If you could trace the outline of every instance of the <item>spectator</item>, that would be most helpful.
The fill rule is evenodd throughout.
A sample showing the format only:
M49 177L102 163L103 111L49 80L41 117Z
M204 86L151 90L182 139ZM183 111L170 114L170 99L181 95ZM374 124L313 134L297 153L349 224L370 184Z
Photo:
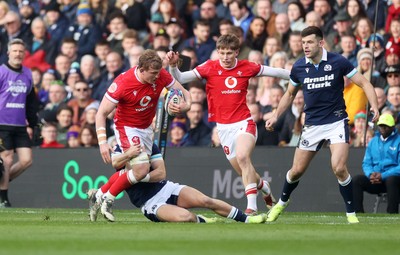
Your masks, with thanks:
M89 125L86 125L81 128L81 129L78 136L78 139L80 142L81 147L88 148L98 147L98 142L96 134L95 128Z
M390 87L400 86L400 65L391 65L393 66L388 66L385 68L386 84L385 89L389 89L387 88Z
M220 35L224 35L228 34L233 26L233 22L229 19L224 19L220 21L219 26L219 31Z
M289 36L292 32L290 28L290 21L288 15L285 13L281 13L277 15L275 22L276 29L277 33L276 32L275 36L280 39L281 49L287 52L289 49L289 45L288 40L289 42Z
M75 131L68 131L67 136L67 147L70 148L76 148L80 147L79 138L78 140L79 132Z
M324 35L328 35L333 31L334 19L336 13L334 9L332 9L331 4L330 6L329 0L315 0L314 3L314 11L318 13L321 17L323 21L323 25L321 29L322 29Z
M187 130L186 123L185 119L175 117L171 123L170 130L170 139L167 144L168 147L180 147L185 146L187 134L186 136Z
M60 79L65 82L67 77L67 75L71 67L71 63L72 63L68 57L62 54L60 54L56 57L55 62L55 64L56 76Z
M49 102L45 105L44 109L40 110L38 113L40 123L52 122L56 122L57 120L57 113L59 106L63 103L65 103L67 94L64 85L61 81L54 81L56 82L52 82L49 88Z
M110 23L109 21L108 27L110 31L110 33L107 38L107 40L109 43L111 50L123 54L122 42L125 31L126 33L127 27L127 22L126 18L123 13L119 11L114 11L109 17Z
M116 11L116 8L112 5L112 1L89 0L88 2L93 13L94 21L94 23L98 24L100 28L103 35L104 35L108 33L107 24L109 24L109 19L110 15Z
M378 104L378 108L381 114L384 108L387 107L387 97L384 90L383 89L379 87L375 87L375 92L377 96Z
M78 61L78 46L76 41L72 38L64 38L61 43L60 49L60 53L68 57L71 63Z
M134 47L140 45L140 44L137 31L132 29L127 29L124 34L122 40L121 44L123 51L123 55L124 63L123 65L127 68L131 67L130 66L129 57L130 59L129 51Z
M52 41L48 35L46 31L45 23L42 18L38 17L33 20L31 27L31 30L33 35L32 39L27 41L27 48L25 56L23 63L26 67L31 68L36 67L43 72L44 72L51 68L51 64L57 53L57 50L54 46Z
M371 35L367 42L367 47L372 49L373 47L374 51L374 66L375 70L379 72L382 77L386 66L385 61L385 44L384 39L380 34L376 33Z
M299 117L296 118L293 126L292 135L289 143L287 144L282 144L280 145L284 145L288 147L297 147L299 143L301 134L305 121L305 113L302 111Z
M220 34L219 31L219 22L223 19L217 16L217 14L216 7L214 3L210 1L205 1L201 4L200 9L200 19L207 20L210 25L210 33L212 38L216 41L216 40Z
M41 135L43 139L42 144L41 142L40 148L63 148L66 146L65 145L58 142L57 141L57 129L56 124L52 123L53 122L49 122L44 124L41 131Z
M388 109L392 111L394 116L396 120L396 124L400 119L399 117L400 109L400 87L396 87L389 87L387 93L387 101L389 105L389 107L385 109L383 109L383 111L388 110Z
M385 85L385 81L384 80L377 71L373 70L372 71L372 66L373 54L371 49L367 48L362 48L357 54L357 59L358 65L357 70L368 80L375 86L382 87L382 89Z
M244 33L242 27L232 26L230 32L228 33L236 35L239 39L240 45L239 54L237 57L238 60L248 59L249 54L252 49L244 43Z
M233 0L221 0L221 1L217 6L216 8L217 16L223 19L228 19L230 20L232 18L230 14L229 5ZM258 1L255 2L259 2L259 0Z
M361 18L365 18L367 17L366 12L364 6L364 4L358 0L348 0L345 8L346 12L348 13L352 20L353 25L352 26L353 31L355 27L358 22Z
M364 141L365 134L367 121L367 117L366 110L361 110L355 114L354 119L354 125L350 133L350 145L353 147L365 147L366 145Z
M151 18L149 22L148 21L149 32L146 36L142 41L142 46L147 49L152 45L154 37L161 28L162 30L165 26L164 20L161 14L159 13L155 13L151 15Z
M146 10L142 2L138 1L130 0L116 0L115 5L117 9L121 10L127 19L127 24L128 28L137 30L140 34L142 34L141 38L147 33L146 30L147 28L146 23L148 19L147 11Z
M304 108L304 95L302 90L299 90L294 99L290 108L286 110L283 116L283 121L281 130L279 133L279 146L296 146L299 139L298 139L301 132L301 127L302 127L301 123L304 119L302 121L302 115Z
M67 101L71 100L74 96L74 90L76 82L83 80L83 78L79 68L79 64L75 62L75 63L72 64L70 69L67 74L65 80L66 80L67 100Z
M34 9L35 1L29 0L23 0L19 2L18 6L19 14L21 18L22 26L22 33L28 34L30 38L31 36L31 25L33 21L37 16L37 14Z
M59 1L61 5L60 8L61 12L69 21L69 23L71 23L75 22L77 14L79 7L80 0L56 0Z
M314 11L309 11L311 12L307 12L305 19L305 22L307 26L315 26L321 28L322 28L323 24L322 18L321 17L318 13Z
M352 34L351 26L352 22L351 18L346 11L341 11L335 16L334 17L335 25L335 29L326 35L326 41L329 47L333 51L338 53L343 51L342 50L340 46L341 37L345 34Z
M57 142L58 142L65 145L67 144L67 138L66 136L72 125L73 109L70 107L66 105L60 105L60 107L58 108L56 116L57 120Z
M269 36L266 40L263 49L264 59L264 63L265 65L269 65L271 63L269 62L274 53L281 50L281 44L280 40L276 37Z
M399 213L400 181L400 159L399 155L400 141L400 137L395 127L394 117L389 114L382 114L377 124L379 132L369 143L362 164L364 175L358 175L353 178L353 188L355 208L356 212L364 213L363 200L363 195L364 191L371 194L387 193L387 213L394 214Z
M99 68L100 73L101 73L105 70L106 64L106 59L107 55L111 52L111 49L109 44L108 41L104 40L100 40L100 41L96 43L95 48L96 62L96 66L100 67Z
M390 36L386 45L386 55L385 53L386 63L389 65L399 64L400 48L400 16L398 17L393 19L390 26Z
M284 93L284 91L282 87L276 84L271 88L269 104L264 107L261 108L262 113L263 117L263 121L271 117L276 110L279 103ZM283 114L279 119L273 131L267 133L263 145L278 145L279 143L279 134L282 130L284 118Z
M179 17L179 16L176 10L175 4L173 0L157 0L159 1L158 5L157 12L161 14L163 18L165 24L166 24L171 20L169 19L174 18L178 19Z
M260 17L254 17L250 24L249 30L246 35L245 42L245 44L254 50L262 51L265 43L266 39L268 36L266 29L266 23L264 19Z
M341 53L345 58L349 60L349 62L353 64L353 66L357 67L358 65L357 58L357 54L359 47L357 46L356 39L353 33L350 33L346 32L344 33L343 33L340 39L340 47L342 51L337 53Z
M300 4L301 3L304 8L306 13L309 13L313 11L314 9L314 0L299 0Z
M73 93L73 99L72 99L68 102L68 106L70 106L73 110L73 124L81 125L83 123L84 119L83 113L86 107L90 104L96 100L91 97L92 90L89 87L87 83L83 81L78 81L75 85Z
M193 30L194 36L190 38L185 40L184 44L184 48L189 47L193 48L195 50L197 58L199 63L202 63L209 59L213 50L215 49L215 41L211 38L210 33L210 26L208 22L203 20L199 20L195 22Z
M297 31L301 32L307 26L305 23L305 11L303 6L298 2L291 2L288 4L288 8L287 13L290 21L290 25L291 31Z
M3 103L0 116L0 137L1 143L5 150L0 152L0 156L3 161L4 167L3 177L0 181L0 208L12 207L8 196L9 184L10 180L13 180L23 173L32 163L32 150L31 148L34 128L37 126L37 117L38 103L32 83L32 75L30 70L22 65L26 49L24 42L20 39L10 39L8 46L8 54L9 58L8 63L0 66L1 77L0 86L2 102L13 102L11 105ZM18 161L13 164L15 151L18 157Z
M357 41L357 43L361 48L365 48L370 37L373 32L373 25L371 21L366 17L361 17L363 18L359 18L358 23L357 21L354 33L356 37Z
M10 7L6 1L0 1L0 26L3 26L6 22L5 17L7 13L10 9Z
M250 24L252 20L254 17L252 13L248 8L246 4L247 1L241 0L233 0L229 5L229 7L230 13L232 17L232 21L234 25L234 26L241 27L244 33L245 37L248 30L249 30Z
M59 48L61 42L64 37L65 31L67 31L70 21L64 15L60 10L60 6L56 0L52 0L50 3L44 6L44 10L45 12L43 17L45 21L47 30L54 44L53 47L57 49ZM54 65L54 61L50 64Z
M385 27L385 22L387 10L386 5L387 7L387 2L384 0L367 0L363 3L366 4L366 11L367 15L371 21L375 21L375 16L377 16L376 18L377 22L376 23L376 27L377 31L383 31ZM377 6L384 7L386 8L378 8L378 11L376 7ZM377 14L374 12L378 12Z
M101 74L98 86L93 88L92 98L93 98L100 101L102 99L108 88L116 77L124 71L123 60L121 56L118 52L111 51L107 56L106 59L106 71Z
M152 49L156 49L161 47L165 47L168 49L169 49L170 41L169 35L167 33L165 29L160 29L156 34L154 37L153 42L150 46Z
M101 31L97 24L93 24L92 12L88 4L83 2L78 6L76 14L77 15L75 23L70 25L68 29L65 33L64 38L73 38L77 42L78 48L78 60L84 55L89 54L93 54L96 43L100 40L101 36Z
M49 69L44 73L43 73L40 86L38 89L37 95L38 95L40 106L43 107L46 105L49 99L49 89L52 82L56 80L56 74L55 70L51 69Z
M138 63L140 57L143 53L145 50L143 46L139 45L135 46L133 46L129 51L129 59L130 67L132 67L139 64Z
M257 135L256 146L265 145L267 145L269 140L268 138L269 134L268 134L266 129L265 128L265 122L262 118L262 115L260 105L256 103L252 103L254 104L248 104L248 107L250 111L251 116L253 120L256 124L257 131Z
M275 22L276 14L272 9L272 5L270 0L257 0L255 3L255 14L260 17L261 17L265 20L267 24L266 27L267 33L268 35L272 35L276 34Z
M184 31L181 25L177 19L175 18L171 18L169 22L167 23L166 27L166 31L169 37L170 41L169 48L176 52L179 51L179 52L182 50L184 41Z
M344 89L343 94L346 105L346 111L348 115L349 122L348 123L349 125L353 125L355 116L358 112L366 109L368 101L366 96L363 90L349 79L345 78L344 81Z
M83 79L88 84L91 89L97 86L99 81L100 73L100 72L97 65L96 66L96 61L94 57L91 55L84 55L81 59L80 65L80 69L82 77L82 81Z
M187 112L187 116L189 121L189 128L187 132L187 138L186 142L184 146L209 146L211 138L211 129L203 120L204 115L203 108L203 104L201 103L192 101L191 109Z
M391 4L388 9L387 17L386 21L385 32L391 32L391 29L392 21L399 18L400 10L400 1L396 0L395 0L391 2Z
M289 46L288 59L294 60L295 61L299 59L300 58L304 57L304 55L302 47L302 43L301 32L299 31L294 31L290 34L289 39Z

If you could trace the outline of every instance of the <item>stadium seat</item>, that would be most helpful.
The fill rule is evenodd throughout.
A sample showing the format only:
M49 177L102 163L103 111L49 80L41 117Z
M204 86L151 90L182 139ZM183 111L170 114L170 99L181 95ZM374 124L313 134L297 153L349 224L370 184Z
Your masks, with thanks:
M385 193L381 193L376 196L376 200L374 205L373 212L374 213L376 214L378 212L379 206L382 203L387 203L387 194Z

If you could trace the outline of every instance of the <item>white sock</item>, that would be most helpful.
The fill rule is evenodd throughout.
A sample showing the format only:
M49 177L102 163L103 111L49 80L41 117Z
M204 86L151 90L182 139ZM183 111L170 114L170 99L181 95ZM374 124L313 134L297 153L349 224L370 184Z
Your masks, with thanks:
M101 189L98 189L95 195L97 203L99 201L101 201L101 199L104 193L103 193Z
M245 193L246 193L248 205L247 203L247 209L251 209L255 211L257 211L257 184L255 183L249 183L245 188Z
M110 200L114 201L115 200L115 196L113 196L108 190L107 193L104 194L102 198L104 199L102 200Z
M259 183L259 184L257 188L258 190L262 190L260 191L265 195L269 195L271 192L269 184L265 179L264 181L261 177Z

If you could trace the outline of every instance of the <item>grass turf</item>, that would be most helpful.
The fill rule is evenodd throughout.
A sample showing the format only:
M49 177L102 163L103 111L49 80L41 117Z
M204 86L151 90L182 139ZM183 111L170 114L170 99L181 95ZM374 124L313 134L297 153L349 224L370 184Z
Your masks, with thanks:
M97 222L89 222L87 210L79 209L0 209L0 255L11 255L30 254L51 255L70 254L74 255L87 254L172 254L176 255L185 254L241 254L245 255L256 254L284 254L309 255L318 254L325 255L336 254L340 255L355 254L370 255L400 254L400 215L371 214L359 215L360 224L351 225L347 223L343 213L284 213L277 222L259 225L238 223L222 218L220 223L212 224L166 223L151 223L137 210L117 210L115 213L117 222L112 223L106 222L103 218L99 218ZM195 211L212 218L213 214L207 211Z

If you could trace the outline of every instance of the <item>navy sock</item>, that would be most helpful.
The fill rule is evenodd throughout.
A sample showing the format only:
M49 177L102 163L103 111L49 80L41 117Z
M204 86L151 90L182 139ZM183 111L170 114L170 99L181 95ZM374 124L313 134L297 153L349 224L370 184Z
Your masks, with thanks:
M284 202L286 202L288 201L290 196L294 189L298 186L299 182L298 180L294 182L290 183L289 183L287 179L285 177L285 180L282 192L281 197L280 199Z
M0 202L8 201L8 190L0 190Z
M197 216L198 223L206 223L205 219L198 215Z
M244 214L241 210L237 210L237 212L234 218L232 218L236 221L241 222L246 222L247 217L248 216Z
M351 177L349 175L349 178L345 181L343 183L339 182L339 189L342 196L344 200L346 208L346 212L349 213L355 212L353 200L353 186Z

